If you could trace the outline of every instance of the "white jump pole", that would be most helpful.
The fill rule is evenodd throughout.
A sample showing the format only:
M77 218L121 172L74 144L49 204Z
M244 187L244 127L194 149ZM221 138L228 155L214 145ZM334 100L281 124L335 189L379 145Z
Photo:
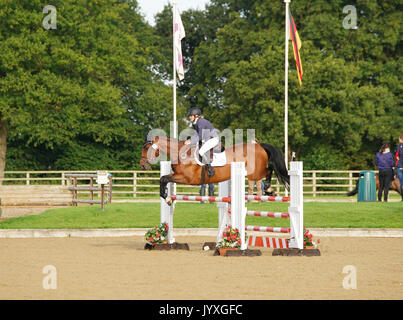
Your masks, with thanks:
M216 204L218 208L219 214L219 227L217 237L217 243L221 241L224 237L222 235L225 229L230 223L229 214L230 204L226 202L217 202ZM228 197L232 194L230 189L231 185L230 180L226 180L228 181L220 182L218 185L218 197Z
M173 237L173 218L175 203L170 206L167 204L165 200L161 198L160 203L160 222L162 223L166 222L169 228L168 230L167 241L170 245L176 241ZM160 177L167 175L171 173L171 161L160 161ZM173 187L172 183L168 183L167 187L168 191L168 197L172 195Z
M290 217L290 225L291 231L290 233L291 237L289 245L290 248L304 249L303 240L303 162L299 161L294 161L290 163L290 169L288 172L290 176L290 207L288 208Z
M289 4L291 0L284 0L284 1L286 5L285 11L286 9L285 16L285 102L284 125L285 153L284 152L285 160L285 164L288 171L289 166L288 165L288 66L289 36L289 24L290 26L289 18ZM289 190L285 189L285 196L288 196L288 191Z
M239 230L241 238L241 250L247 249L247 244L245 240L245 220L247 208L245 206L245 175L246 177L245 162L232 162L231 165L231 224L232 228L236 228Z

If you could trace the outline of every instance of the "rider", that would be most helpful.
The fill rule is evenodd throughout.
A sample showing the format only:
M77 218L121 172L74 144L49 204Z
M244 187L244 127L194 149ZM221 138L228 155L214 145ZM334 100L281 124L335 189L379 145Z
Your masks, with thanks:
M202 113L200 109L195 107L193 107L189 110L188 115L189 119L192 123L196 132L191 138L185 141L185 145L186 144L198 145L201 141L203 145L199 148L199 154L201 157L203 162L206 166L208 170L208 176L211 178L215 173L215 172L211 165L210 160L210 150L211 150L218 145L219 141L217 130L214 127L209 121L201 117Z

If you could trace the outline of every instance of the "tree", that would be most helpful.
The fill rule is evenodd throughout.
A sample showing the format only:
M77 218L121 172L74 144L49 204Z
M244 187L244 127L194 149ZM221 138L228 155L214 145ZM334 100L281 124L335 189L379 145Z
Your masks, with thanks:
M0 149L0 172L4 172L5 163L6 139L16 148L26 148L30 150L41 150L53 155L53 162L48 164L54 168L56 163L79 163L79 158L74 161L60 161L59 157L73 157L70 152L80 147L93 146L97 148L114 150L114 146L129 147L134 153L141 145L144 133L153 121L157 121L166 113L169 90L151 68L156 53L155 40L152 28L144 22L137 10L137 1L100 0L96 1L74 0L51 2L57 10L56 29L45 29L41 23L47 15L42 13L42 2L38 0L4 1L0 13L2 20L0 27ZM126 167L134 164L125 163Z
M373 158L381 143L395 141L400 129L402 120L402 84L398 80L401 73L400 36L402 16L398 1L364 1L348 2L340 0L331 2L303 0L292 2L290 7L302 41L301 51L304 74L302 87L298 84L291 45L289 55L289 152L295 151L299 159L309 158L315 170L313 154L317 154L320 159L337 156L337 161L328 161L334 163L344 163L346 169L374 168ZM284 148L284 3L275 1L213 0L204 12L183 12L187 36L184 41L191 49L186 52L187 69L184 83L180 88L185 99L193 106L200 107L217 128L254 128L260 140ZM343 7L348 4L357 8L357 28L349 29L343 28ZM186 28L196 21L198 28Z

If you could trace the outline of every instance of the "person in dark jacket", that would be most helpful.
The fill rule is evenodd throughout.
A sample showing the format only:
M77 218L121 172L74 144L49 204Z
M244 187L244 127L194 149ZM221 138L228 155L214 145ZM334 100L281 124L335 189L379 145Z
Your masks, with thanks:
M400 192L402 199L401 201L403 201L403 135L402 133L399 137L399 144L396 149L395 152L395 156L396 162L395 164L396 168L396 173L398 178L400 182Z
M202 161L206 166L208 170L208 176L211 177L215 174L215 172L211 165L210 160L210 151L219 144L218 132L211 123L211 122L203 118L202 119L202 114L200 109L194 107L189 110L188 115L189 119L192 123L196 132L191 138L185 141L185 145L186 144L198 145L201 141L202 145L199 150L199 154L202 159Z
M389 144L383 144L380 150L375 157L375 163L379 170L379 182L378 197L378 201L381 201L382 193L384 193L384 202L388 202L388 195L390 184L393 179L393 168L395 164L394 161L393 156L390 152L390 148Z

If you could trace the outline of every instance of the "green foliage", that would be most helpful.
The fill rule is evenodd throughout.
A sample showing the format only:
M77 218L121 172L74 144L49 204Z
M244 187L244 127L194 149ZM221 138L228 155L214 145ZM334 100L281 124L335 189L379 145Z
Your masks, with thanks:
M46 30L41 24L45 16L42 12L44 5L42 1L21 0L3 2L0 9L1 24L0 29L0 118L9 121L8 142L20 151L28 148L38 154L42 149L53 162L48 164L53 168L70 169L102 167L118 168L119 150L112 147L119 145L137 153L136 164L140 156L137 146L142 143L144 132L155 125L161 125L160 119L168 117L170 91L151 70L156 48L153 44L156 40L152 28L143 21L137 10L137 2L106 0L93 1L79 0L55 1L51 3L57 8L57 28ZM28 164L20 161L21 168ZM125 167L134 165L125 163Z
M304 73L302 86L298 85L291 43L289 55L289 151L296 151L297 158L309 160L311 169L329 168L333 165L347 169L374 168L373 156L384 141L396 146L403 118L402 103L402 83L398 80L402 71L402 59L399 49L403 14L399 7L399 1L341 1L316 1L302 0L291 3L290 7L302 41L301 56ZM187 74L180 88L190 105L202 108L205 115L218 129L255 128L258 139L284 149L284 3L275 1L213 0L201 16L200 12L187 11L182 14L187 36L182 42L185 48ZM354 5L357 10L357 29L346 29L342 26L346 16L343 12L344 5ZM318 156L310 153L318 146L323 146L323 154L335 155L334 150L338 150L336 161L314 160ZM159 17L156 27L158 31L170 18L166 9Z
M62 155L55 162L55 169L64 168L76 168L73 170L95 170L92 168L97 168L97 170L106 170L114 166L114 155L112 149L108 148L101 144L90 144L86 145L78 144L73 147L68 147L64 150Z
M150 128L160 128L168 132L172 113L172 62L172 12L169 4L157 16L155 27L149 26L139 14L136 1L96 0L56 0L51 3L57 8L57 29L45 30L42 25L44 2L37 0L1 1L0 13L0 119L8 122L8 150L6 170L43 168L60 169L96 168L131 169L138 165L144 135ZM403 85L401 79L403 59L400 53L403 15L400 1L364 0L349 1L301 0L291 2L290 8L302 41L301 56L304 73L302 87L298 84L291 44L289 54L289 153L296 152L297 158L306 161L305 169L374 169L373 157L382 143L389 142L393 149L401 132ZM189 107L200 107L206 117L219 129L255 129L259 140L284 149L284 3L280 1L246 0L211 0L205 10L188 10L180 13L187 34L182 43L186 75L184 80L178 83L178 108L179 131L189 125L183 120ZM351 4L357 8L357 29L345 29L342 21L347 17L342 8Z
M344 160L344 156L337 151L326 145L318 145L318 146L311 148L310 152L306 154L303 158L297 160L303 161L304 170L341 170L346 169L346 164Z
M20 171L24 170L43 171L47 170L52 169L52 164L55 160L56 153L49 153L47 149L46 149L41 146L34 147L30 146L25 146L23 142L19 145L12 144L8 146L7 151L7 160L6 171Z

